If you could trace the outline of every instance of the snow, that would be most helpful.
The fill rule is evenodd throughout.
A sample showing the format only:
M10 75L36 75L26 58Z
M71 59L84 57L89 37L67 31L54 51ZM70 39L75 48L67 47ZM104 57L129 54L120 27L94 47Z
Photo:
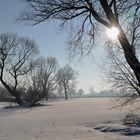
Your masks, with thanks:
M112 132L117 133L128 136L131 136L136 135L134 136L139 135L140 135L140 128L138 127L131 126L127 126L120 124L101 124L97 125L96 127L93 127L97 130L100 130L102 132Z
M140 135L133 135L129 136L127 135L123 135L119 130L127 129L126 127L120 124L120 121L124 116L127 111L126 109L111 109L112 105L109 98L95 98L91 99L77 99L65 101L55 101L47 103L47 106L36 107L32 108L21 108L3 109L2 107L7 104L0 104L1 107L0 112L0 140L140 140ZM139 128L132 128L131 131L135 131L139 132ZM115 122L113 124L104 124L109 121Z

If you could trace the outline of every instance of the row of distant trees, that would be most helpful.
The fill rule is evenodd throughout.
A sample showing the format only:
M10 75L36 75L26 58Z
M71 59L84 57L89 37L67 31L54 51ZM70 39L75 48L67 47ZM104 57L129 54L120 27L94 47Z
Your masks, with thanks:
M0 35L0 79L2 86L4 86L7 91L17 104L24 106L32 106L35 104L40 100L44 98L48 101L50 94L54 92L57 88L61 89L61 91L64 91L66 101L68 98L68 89L76 84L77 72L73 70L71 66L67 65L60 69L57 61L56 58L52 57L39 57L38 52L38 48L34 41L24 37L19 37L19 36L15 34L5 33L4 33Z

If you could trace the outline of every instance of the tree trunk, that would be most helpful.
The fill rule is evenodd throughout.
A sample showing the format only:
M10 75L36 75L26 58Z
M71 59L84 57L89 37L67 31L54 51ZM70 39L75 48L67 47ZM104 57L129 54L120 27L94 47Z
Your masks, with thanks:
M48 100L48 91L46 87L46 85L47 84L43 85L43 98L47 100Z
M120 36L119 34L118 39L123 49L126 60L129 65L132 69L135 74L136 78L138 82L138 86L140 87L140 63L136 56L135 55L133 49L130 45L126 37L121 28L120 29Z
M20 96L18 94L14 97L16 98L16 102L20 105L23 106L23 103Z
M65 85L64 87L65 99L65 100L69 100L68 99L67 89Z
M49 96L48 89L47 91L46 89L45 96L45 98L48 102Z
M4 86L9 92L14 98L15 96L16 102L17 104L22 105L23 105L23 103L20 97L16 91L11 88L11 87L6 84L6 81L5 83L1 77L0 76L0 80L1 82Z
M100 0L100 2L106 14L106 15L112 26L115 26L119 28L120 32L118 38L119 41L121 45L124 52L125 58L127 62L132 69L135 74L136 78L138 82L138 86L140 87L140 63L135 54L134 53L133 49L130 44L126 37L126 36L123 31L119 23L117 18L112 11L112 10L109 5L107 0Z

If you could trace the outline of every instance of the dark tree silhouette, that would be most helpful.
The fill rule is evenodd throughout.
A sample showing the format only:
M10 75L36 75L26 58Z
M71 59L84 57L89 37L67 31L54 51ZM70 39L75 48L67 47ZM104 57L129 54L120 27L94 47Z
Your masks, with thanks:
M21 87L22 79L25 77L22 77L26 75L33 69L33 65L32 60L34 56L37 52L37 48L34 41L27 39L28 38L19 37L15 34L14 34L5 33L0 35L0 80L3 85L9 92L14 98L15 96L16 101L19 105L23 105L23 102L21 98L21 90L19 90L19 87Z
M124 106L130 103L134 103L135 101L139 96L140 92L140 88L137 83L137 80L134 73L129 66L124 58L123 53L122 55L122 50L121 48L115 49L117 48L112 48L108 47L108 60L107 60L109 64L109 69L106 69L105 74L107 76L107 80L112 86L115 90L116 91L123 91L120 93L120 97L116 98L115 102L118 101L119 105L120 106ZM125 97L126 98L121 98L121 97Z
M115 27L119 29L118 41L123 51L124 56L128 64L133 71L137 81L136 80L137 84L140 88L140 64L139 59L136 52L136 48L139 47L140 33L140 0L130 0L132 1L124 0L24 0L29 5L28 9L23 12L17 20L30 22L33 26L47 20L51 19L52 20L57 20L61 21L62 25L72 22L77 24L79 26L75 26L77 31L73 30L75 34L74 38L69 42L70 47L75 51L78 47L82 48L81 51L82 55L84 53L90 52L93 46L92 41L94 41L95 30L97 29L96 23L99 23L104 26L108 28ZM90 42L87 44L82 43L86 40ZM127 34L128 29L132 34ZM88 39L86 35L90 36ZM140 96L139 92L136 93Z
M84 96L84 92L85 93L83 89L80 88L78 91L78 95L81 97Z
M56 74L56 81L59 86L63 87L64 92L65 96L65 99L68 100L68 91L73 84L75 83L76 77L78 73L73 70L69 65L67 65L64 67L59 69L57 73Z
M47 101L49 97L49 93L50 94L56 89L55 80L55 74L58 66L58 62L57 62L56 58L52 57L46 57L48 58L41 57L39 58L38 58L36 66L36 71L33 71L32 78L31 77L32 81L31 79L32 83L31 86L33 91L37 91L38 93L38 99L35 101L41 100L39 99L45 98Z

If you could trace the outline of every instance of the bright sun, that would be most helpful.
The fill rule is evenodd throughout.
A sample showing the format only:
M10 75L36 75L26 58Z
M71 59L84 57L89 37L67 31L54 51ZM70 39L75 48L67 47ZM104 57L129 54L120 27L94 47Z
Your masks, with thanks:
M115 27L111 27L113 28L107 29L107 35L109 39L113 40L117 39L117 37L119 34L119 29Z

